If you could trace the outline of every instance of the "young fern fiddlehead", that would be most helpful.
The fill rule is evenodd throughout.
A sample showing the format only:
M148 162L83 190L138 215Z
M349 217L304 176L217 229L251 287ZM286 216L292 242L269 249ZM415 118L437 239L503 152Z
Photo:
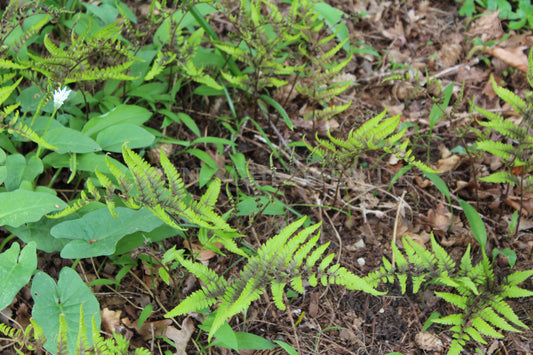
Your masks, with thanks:
M276 236L270 239L259 248L256 255L249 257L238 278L227 280L220 276L203 264L190 261L184 257L184 250L171 249L165 253L164 262L177 261L182 266L195 275L203 282L204 286L190 295L165 316L172 317L192 311L197 311L218 304L218 311L209 333L209 339L226 320L245 310L270 287L275 305L282 310L286 308L283 299L284 288L288 285L297 292L303 293L304 289L303 282L308 282L310 286L315 287L319 282L325 286L329 284L335 284L342 285L351 290L361 290L374 295L381 294L362 279L338 264L333 264L334 253L324 257L329 242L318 247L319 233L315 233L321 224L316 224L306 228L297 233L298 229L304 224L306 218L302 218L286 227Z

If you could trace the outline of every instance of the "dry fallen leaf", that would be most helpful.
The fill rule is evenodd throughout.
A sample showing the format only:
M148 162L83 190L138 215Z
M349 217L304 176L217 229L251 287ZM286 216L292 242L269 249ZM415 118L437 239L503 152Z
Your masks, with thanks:
M138 331L141 336L142 336L144 340L149 340L156 336L164 334L164 329L173 322L169 319L162 320L150 322L145 322ZM137 320L131 325L137 328Z
M498 39L503 36L504 32L503 32L500 20L498 17L499 12L487 12L474 21L471 27L467 33L468 37L481 37L481 41L484 42L491 39Z
M443 351L443 344L439 337L432 333L428 332L419 332L415 337L415 341L419 348L425 351Z
M111 310L107 308L104 308L101 312L101 321L102 327L106 332L111 333L116 332L117 327L121 326L120 325L120 319L122 312L121 310L115 311Z
M196 260L203 261L209 260L210 259L217 255L214 251L205 248L202 244L198 243L185 243L185 246L194 254L192 255L196 255ZM212 244L216 247L220 249L223 245L220 243L216 242Z
M439 232L444 232L448 230L450 226L452 220L450 210L443 205L444 204L440 204L434 209L430 209L427 216L421 216L422 222L430 226L434 231Z
M528 71L528 60L527 56L523 51L523 47L507 48L495 47L491 47L487 49L487 53L492 55L497 58L501 60L512 67L520 70L527 73Z
M188 316L183 320L182 324L182 328L183 329L179 330L172 326L166 327L163 335L172 340L177 350L174 354L177 355L187 355L185 350L190 339L194 331L195 327L192 318Z
M448 172L453 170L457 168L461 162L461 158L457 155L452 155L444 159L439 160L437 165L436 170L444 172Z

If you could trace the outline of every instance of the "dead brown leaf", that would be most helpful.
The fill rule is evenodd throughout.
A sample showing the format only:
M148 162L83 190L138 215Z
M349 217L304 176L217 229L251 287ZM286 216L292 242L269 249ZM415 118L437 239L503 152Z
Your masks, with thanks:
M157 321L149 322L145 322L138 331L141 336L142 336L144 340L148 340L158 335L164 335L164 329L173 322L169 319L165 319ZM131 325L137 328L137 320Z
M501 23L498 17L498 12L487 12L474 21L470 29L466 34L470 37L481 37L481 40L484 42L491 39L498 39L502 37L504 33L502 29Z
M185 246L190 250L193 255L196 255L196 260L203 261L209 260L210 259L217 255L214 251L207 249L200 243L185 243ZM220 249L223 245L220 243L216 242L212 244L216 247Z
M425 351L442 351L444 347L442 342L439 337L432 333L428 332L421 332L415 335L415 341L419 348Z
M166 327L164 331L164 336L172 340L177 350L174 354L177 355L187 355L186 350L187 345L194 331L195 327L194 323L191 317L187 316L183 321L181 325L183 329L179 330L172 326Z
M457 168L461 162L461 160L460 156L456 155L452 155L444 159L440 159L436 167L436 170L444 172L448 172L453 170Z
M421 220L426 224L430 226L434 231L442 233L448 230L450 226L452 220L450 210L443 205L444 204L439 203L436 209L430 209L427 216L421 216Z
M117 332L116 330L120 325L120 320L122 312L121 310L115 311L111 310L107 308L104 308L101 312L101 321L102 327L106 332L110 333Z
M489 54L501 60L507 64L512 67L520 70L527 73L528 71L528 60L527 56L523 51L523 47L506 48L498 47L490 47L485 51Z

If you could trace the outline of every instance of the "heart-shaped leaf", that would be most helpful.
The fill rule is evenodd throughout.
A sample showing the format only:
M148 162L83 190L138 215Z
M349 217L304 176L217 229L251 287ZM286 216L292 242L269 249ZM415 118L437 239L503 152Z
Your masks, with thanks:
M143 128L129 123L125 123L112 126L105 129L98 133L96 140L103 150L113 152L120 153L122 150L122 145L126 142L127 147L131 149L142 148L150 146L154 142L155 136L153 135Z
M85 258L106 255L110 255L114 253L117 242L125 236L140 231L149 232L163 224L161 220L153 215L149 210L144 208L137 211L120 207L115 209L118 217L114 219L107 209L102 209L88 213L81 218L74 220L61 223L52 228L51 233L55 238L73 239L61 251L61 258Z
M28 283L37 266L36 248L35 243L31 243L25 246L19 256L20 246L17 242L14 242L8 250L0 254L0 285L2 285L0 292L0 310L4 309L11 303L15 296L22 287Z
M58 154L73 153L87 153L96 152L101 150L100 146L92 139L86 135L76 130L65 127L59 127L50 130L44 137L45 141L52 145L56 146Z
M19 189L15 191L0 193L0 226L8 225L16 228L25 223L38 221L46 214L52 211L57 211L66 207L66 203L57 197L49 193L43 192L38 192Z
M99 304L89 287L85 284L77 273L73 269L66 267L61 270L57 285L50 276L42 272L38 272L33 279L31 291L34 301L34 305L32 311L32 316L42 329L47 341L43 347L53 354L57 354L57 347L56 342L60 324L60 316L62 313L67 325L67 341L69 353L74 353L78 336L80 316L80 306L83 305L83 314L86 328L88 332L88 338L89 346L92 346L92 321L93 315L98 329L101 323L100 308Z

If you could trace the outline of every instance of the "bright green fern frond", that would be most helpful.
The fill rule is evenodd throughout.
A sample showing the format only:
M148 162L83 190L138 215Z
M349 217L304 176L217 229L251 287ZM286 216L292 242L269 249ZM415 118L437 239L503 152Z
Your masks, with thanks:
M481 317L477 316L479 317L474 317L471 321L472 324L479 333L495 338L503 338L505 337L484 320Z
M92 199L89 199L85 192L83 190L80 195L80 198L73 202L71 204L61 211L56 213L48 214L46 216L47 218L56 219L62 218L74 213L91 202Z
M522 99L507 89L502 87L498 86L492 74L490 78L491 80L492 86L496 94L503 100L509 104L520 112L525 112L532 107Z
M88 336L87 329L84 318L83 309L83 304L81 304L80 307L80 314L79 325L77 343L75 352L79 354L85 353L89 346Z
M66 314L62 313L59 316L59 331L57 335L57 341L56 339L57 349L57 353L61 354L66 353L64 354L68 353L68 349L67 351L68 345L68 331L67 324L65 319L65 315Z
M218 199L221 187L221 183L220 179L216 178L209 184L209 186L207 190L202 196L199 202L199 204L201 204L210 207L214 207Z
M283 301L283 294L286 283L283 283L274 281L271 285L271 290L273 298L274 303L278 309L282 310L286 310L286 306Z
M179 305L170 311L165 315L166 318L170 318L178 316L190 312L199 311L207 308L215 304L217 300L216 298L208 296L203 289L201 289L194 292L185 299L181 301Z
M175 167L170 161L165 154L163 148L160 151L160 162L168 181L168 189L172 198L182 199L185 198L185 187L182 179Z
M479 179L486 182L497 183L505 183L510 184L514 186L520 185L520 177L517 176L508 172L502 171L498 172L497 172L485 177L480 177Z
M343 112L349 108L351 104L351 101L343 105L335 105L326 107L322 109L312 110L305 115L303 119L310 120L330 120L334 116L338 114Z
M439 297L461 309L465 310L467 307L466 299L463 296L451 293L443 292L435 292L435 294Z

